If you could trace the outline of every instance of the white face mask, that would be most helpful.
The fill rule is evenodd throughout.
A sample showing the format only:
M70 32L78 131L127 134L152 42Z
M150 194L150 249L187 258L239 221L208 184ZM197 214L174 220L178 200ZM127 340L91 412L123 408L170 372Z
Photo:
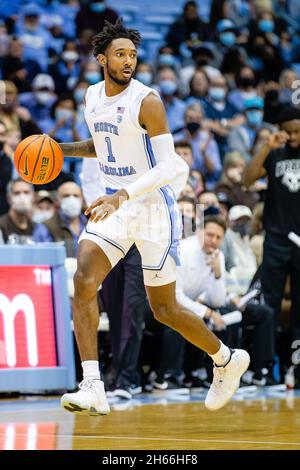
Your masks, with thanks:
M32 221L35 223L42 223L45 221L50 219L54 215L54 211L50 209L51 210L37 210L33 213L32 217Z
M34 95L36 99L39 104L43 105L47 104L51 100L52 96L51 94L45 91L39 91L41 92L36 91Z
M70 219L78 217L81 213L82 209L82 202L80 198L75 196L67 196L61 200L61 209L64 214Z
M33 196L30 192L30 194L26 193L19 193L21 194L12 195L11 198L11 208L16 212L19 214L25 214L31 211L32 209L33 200Z
M62 59L67 62L76 62L79 58L79 56L77 52L73 51L66 51L62 53Z

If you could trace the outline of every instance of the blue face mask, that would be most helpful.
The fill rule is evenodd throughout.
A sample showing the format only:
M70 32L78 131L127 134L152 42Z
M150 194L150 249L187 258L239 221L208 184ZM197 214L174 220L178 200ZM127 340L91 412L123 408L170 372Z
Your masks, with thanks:
M167 79L165 80L161 80L159 83L160 90L163 95L167 96L171 96L176 92L177 88L177 84L173 80Z
M137 72L136 77L136 79L143 83L144 85L149 86L152 82L152 76L151 72L144 71L146 72Z
M224 46L229 47L233 46L236 42L236 37L234 33L229 31L230 32L225 32L221 34L220 35L220 41Z
M57 108L55 112L55 116L57 121L61 120L65 120L65 123L68 124L72 122L74 114L73 115L73 111L67 109L61 108Z
M263 33L268 33L273 32L274 28L274 22L271 20L263 19L261 20L260 20L258 24L260 31L265 32Z
M253 127L257 127L261 125L263 121L263 111L259 110L251 110L246 112L247 121L249 125Z
M82 88L77 88L79 89L75 89L74 93L74 97L76 101L78 104L82 104L84 102L84 98L86 91L86 89Z
M93 71L89 71L91 72L87 72L84 74L84 78L92 85L93 85L99 82L101 78L101 76L99 72Z
M98 2L96 3L92 3L90 6L91 10L96 13L101 13L106 9L106 5L102 2Z
M176 65L176 60L174 56L170 54L161 54L158 59L158 61L159 65L163 65L170 66L172 67Z
M225 90L223 88L219 87L213 87L209 89L209 95L213 101L224 101L226 94Z

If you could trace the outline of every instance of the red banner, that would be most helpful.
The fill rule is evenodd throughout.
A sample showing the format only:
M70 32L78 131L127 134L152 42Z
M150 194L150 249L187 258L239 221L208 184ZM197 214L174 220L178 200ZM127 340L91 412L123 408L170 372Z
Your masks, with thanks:
M47 266L0 266L0 368L57 367L54 322L54 313L52 293L51 269Z

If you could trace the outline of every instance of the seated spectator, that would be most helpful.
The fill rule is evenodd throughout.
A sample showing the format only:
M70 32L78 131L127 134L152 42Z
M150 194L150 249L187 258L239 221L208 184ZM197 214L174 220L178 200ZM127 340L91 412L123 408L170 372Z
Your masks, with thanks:
M81 80L85 80L89 85L93 85L101 81L101 74L99 64L93 60L92 61L88 61L84 64L82 69L80 78Z
M7 190L7 197L10 208L7 214L0 216L0 240L6 244L29 244L33 243L33 234L35 225L32 221L31 214L33 206L34 189L32 185L20 179L10 181Z
M84 30L92 30L94 34L98 33L102 30L105 25L106 20L111 23L115 23L118 17L118 15L114 10L110 8L105 4L105 0L92 0L81 4L75 20L76 24L77 32L77 37L79 37Z
M151 64L146 62L139 62L136 68L135 78L145 85L148 86L152 86L154 80L153 73L153 69Z
M225 154L223 172L219 182L215 188L215 192L226 194L228 203L232 206L237 205L244 205L252 209L258 201L259 197L257 192L246 189L242 182L242 177L246 164L245 159L236 151Z
M240 112L244 112L244 104L247 99L254 98L257 96L257 92L256 88L257 80L255 72L249 65L243 65L238 68L235 74L235 83L236 87L229 91L228 96L228 102L233 106Z
M219 73L218 69L215 66L215 57L214 53L215 49L213 43L202 43L200 45L193 47L192 54L193 63L187 65L183 67L179 70L180 84L180 90L184 95L188 95L189 91L192 97L191 80L198 70L202 71L207 75L207 81L211 73ZM200 93L198 91L197 95ZM206 91L205 95L208 93ZM208 83L207 88L208 90Z
M83 199L81 189L76 183L69 182L59 186L57 193L57 197L60 210L54 214L52 218L36 226L34 233L34 240L37 242L50 242L63 241L65 244L68 257L76 257L78 246L78 239L87 222L86 218L82 213Z
M14 36L10 40L7 52L3 59L3 68L5 63L9 64L13 61L18 60L23 64L24 62L27 73L27 79L30 83L36 75L42 72L42 68L35 59L29 59L24 57L24 47L20 39Z
M200 101L201 106L201 100L207 97L209 86L209 80L204 68L200 68L195 70L194 74L190 80L189 87L189 94L186 99L186 103L189 105Z
M7 132L6 127L3 122L0 121L0 166L1 170L0 177L0 216L7 213L9 209L9 206L7 198L7 186L9 182L12 178L13 170L13 164L9 156L5 153L4 149L6 141L7 136Z
M46 74L39 74L33 79L32 86L32 92L22 93L20 97L20 104L28 109L33 119L37 122L45 119L49 119L52 106L57 98L54 92L55 85L53 79L50 75Z
M251 236L250 245L253 252L256 258L257 266L261 266L263 255L263 245L265 234L263 228L263 217L264 203L260 201L253 209L253 217L251 227Z
M245 123L232 129L228 137L228 146L230 151L238 151L244 158L247 162L251 160L253 152L253 146L256 140L257 134L262 127L268 128L268 124L263 123L263 108L264 104L263 99L257 96L256 98L247 99L244 104L245 108L244 112L246 121Z
M39 224L44 222L50 219L54 216L55 211L54 198L49 191L41 190L35 193L34 202L33 212L32 217L33 222Z
M279 102L285 106L293 104L292 103L292 94L293 94L295 90L292 86L295 81L300 79L298 75L294 70L290 69L284 69L280 75L279 80L280 89L279 94Z
M228 101L227 98L228 87L225 78L220 74L210 78L208 94L208 98L202 101L202 106L205 117L207 119L206 124L211 131L213 132L219 147L222 160L228 149L227 144L227 136L231 129L243 123L245 119Z
M48 50L51 44L51 34L40 23L40 18L42 11L40 7L34 3L29 3L22 8L20 18L16 28L17 37L20 39L24 47L24 60L32 60L38 63L42 70L42 71L46 71L48 66Z
M79 55L75 41L68 40L64 45L58 60L55 64L49 66L49 73L53 78L55 85L55 91L57 95L68 92L68 90L72 89L75 83L78 81L80 73Z
M157 80L159 89L163 102L165 106L169 125L172 133L183 128L184 126L184 115L186 108L186 104L180 99L176 95L178 88L177 77L173 69L169 67L165 66L159 70Z
M19 130L21 133L21 140L33 134L40 134L43 132L41 130L31 118L29 111L25 108L19 106L18 103L17 88L12 82L8 81L4 81L5 87L5 103L0 104L0 120L4 123L8 130Z
M183 234L181 238L187 238L193 235L195 231L196 225L196 216L195 199L187 196L183 196L185 197L180 197L177 201L182 217Z
M257 269L256 259L250 244L251 223L253 216L251 211L247 206L237 205L230 208L228 216L230 226L228 230L228 236L231 240L233 244L234 254L234 262L235 266L231 269L227 276L227 291L234 292L240 295L244 295L248 289L251 281Z
M185 127L183 131L174 134L174 141L185 140L192 146L193 152L193 164L192 168L201 171L205 176L207 189L212 188L216 182L217 182L221 172L221 164L218 146L211 133L201 128L202 121L203 117L201 107L197 104L188 107L185 113Z
M12 82L15 84L18 90L18 94L19 93L31 92L31 86L30 82L27 77L27 72L26 67L24 62L18 58L5 58L3 65L3 78Z

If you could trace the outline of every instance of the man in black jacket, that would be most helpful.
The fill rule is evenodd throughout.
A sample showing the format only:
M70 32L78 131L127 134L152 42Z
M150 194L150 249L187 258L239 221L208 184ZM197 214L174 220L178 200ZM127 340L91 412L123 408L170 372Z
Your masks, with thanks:
M245 169L244 178L245 185L248 187L261 176L268 175L268 187L266 197L263 220L266 233L261 276L262 290L266 303L272 307L277 318L280 312L287 276L290 275L291 289L291 341L300 339L300 247L289 238L293 234L300 237L300 110L293 107L287 107L279 113L278 120L280 131L272 134Z
M9 204L8 204L6 192L7 192L7 186L9 182L12 178L13 169L13 165L11 160L8 155L6 155L3 149L5 143L7 131L5 124L0 120L0 170L1 168L0 175L0 216L7 213L9 209Z

